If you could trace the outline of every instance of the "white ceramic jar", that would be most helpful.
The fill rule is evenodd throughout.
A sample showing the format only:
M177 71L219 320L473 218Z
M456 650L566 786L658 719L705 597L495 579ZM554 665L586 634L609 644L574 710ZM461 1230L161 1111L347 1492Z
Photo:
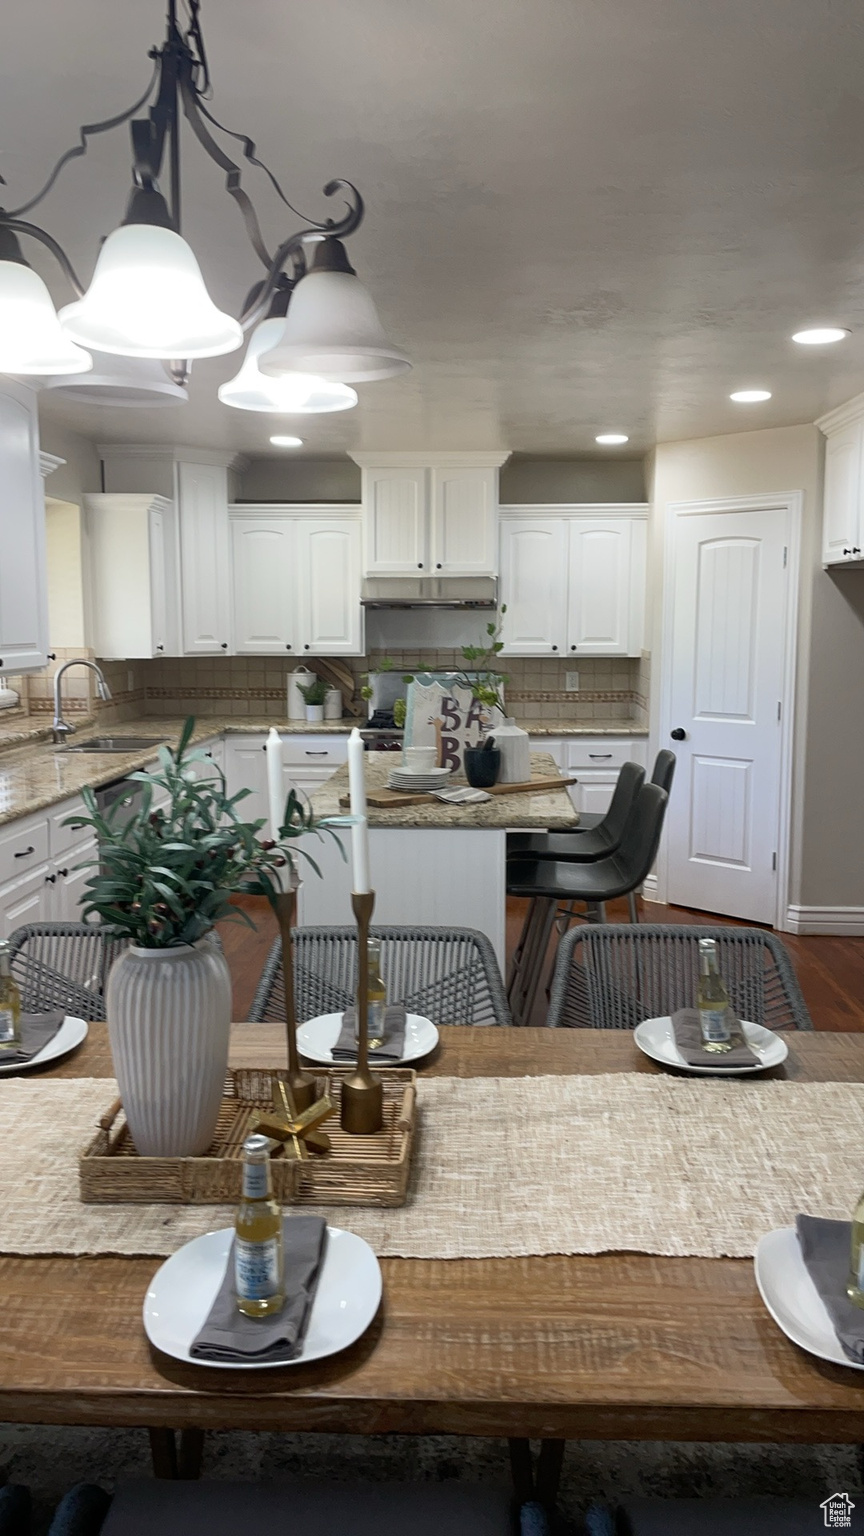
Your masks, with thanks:
M498 779L498 783L527 783L531 777L531 755L529 734L518 726L514 718L506 717L502 724L495 725L491 733L494 737L495 745L501 752L501 764Z
M227 1070L232 994L230 973L223 952L209 936L194 945L162 949L128 948L115 960L108 977L106 996L109 1035L114 1067L129 1128L138 1154L146 1156L193 1156L205 1154L214 1136Z

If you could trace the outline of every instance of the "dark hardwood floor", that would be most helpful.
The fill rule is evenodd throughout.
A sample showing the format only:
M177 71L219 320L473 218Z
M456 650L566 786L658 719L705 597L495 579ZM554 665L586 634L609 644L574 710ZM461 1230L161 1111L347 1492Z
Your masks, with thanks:
M811 1015L817 1029L844 1031L864 1031L864 938L806 937L780 935L790 953ZM256 924L254 931L238 920L220 924L220 933L231 970L234 987L234 1019L246 1019L264 962L278 929L264 897L246 897L236 902ZM646 922L709 925L730 921L712 914L640 902L640 914ZM509 958L518 937L527 903L510 898L507 913L507 945ZM607 912L610 921L627 921L626 902L610 903ZM542 1010L539 1006L534 1022L543 1023Z

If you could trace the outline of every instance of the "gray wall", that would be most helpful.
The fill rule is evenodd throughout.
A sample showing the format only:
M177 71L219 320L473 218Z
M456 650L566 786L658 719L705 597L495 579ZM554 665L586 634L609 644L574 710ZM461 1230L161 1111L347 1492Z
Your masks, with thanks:
M500 474L500 500L502 504L643 502L647 499L644 460L613 458L601 460L551 459L515 454L502 468Z
M601 461L536 458L517 454L500 471L500 499L503 504L641 502L647 498L643 460L613 458ZM360 501L362 472L347 455L339 458L257 458L250 461L240 480L239 500L250 502L275 502Z
M335 458L288 458L252 458L240 477L238 500L249 502L359 502L361 495L361 469L346 455Z

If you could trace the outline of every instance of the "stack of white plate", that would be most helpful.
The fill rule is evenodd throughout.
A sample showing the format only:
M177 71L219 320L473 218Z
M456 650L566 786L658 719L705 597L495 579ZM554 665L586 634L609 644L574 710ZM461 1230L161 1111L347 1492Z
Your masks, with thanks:
M403 768L392 768L388 781L388 788L402 792L411 792L424 793L439 789L444 785L451 772L449 767L428 769L420 772L411 772Z

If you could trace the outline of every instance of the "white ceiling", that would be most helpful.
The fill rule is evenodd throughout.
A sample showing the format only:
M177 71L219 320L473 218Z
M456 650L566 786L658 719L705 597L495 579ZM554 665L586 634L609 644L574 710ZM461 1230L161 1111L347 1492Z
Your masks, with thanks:
M355 180L367 201L367 219L349 248L392 336L415 359L414 373L384 384L361 386L361 405L354 413L306 419L298 429L314 455L349 448L507 448L537 454L595 454L594 433L617 428L631 434L627 454L663 440L805 421L864 388L864 16L859 0L722 0L421 0L205 0L203 18L216 90L214 109L224 121L251 134L299 207L315 215L326 206L318 190L331 175ZM145 88L148 46L162 40L161 0L30 0L4 11L0 76L0 163L9 207L36 189L81 122L118 112ZM97 438L161 440L265 452L273 420L219 406L215 386L237 370L238 355L195 364L190 405L140 414L45 405L47 413ZM121 128L68 168L38 214L89 277L99 237L120 221L128 187L127 131ZM216 302L235 310L260 271L220 175L186 134L184 223ZM258 172L247 176L272 246L295 226ZM791 330L821 320L852 326L852 340L818 352L793 346ZM774 390L767 406L733 406L728 391L758 384ZM33 257L59 301L70 297L40 252Z

